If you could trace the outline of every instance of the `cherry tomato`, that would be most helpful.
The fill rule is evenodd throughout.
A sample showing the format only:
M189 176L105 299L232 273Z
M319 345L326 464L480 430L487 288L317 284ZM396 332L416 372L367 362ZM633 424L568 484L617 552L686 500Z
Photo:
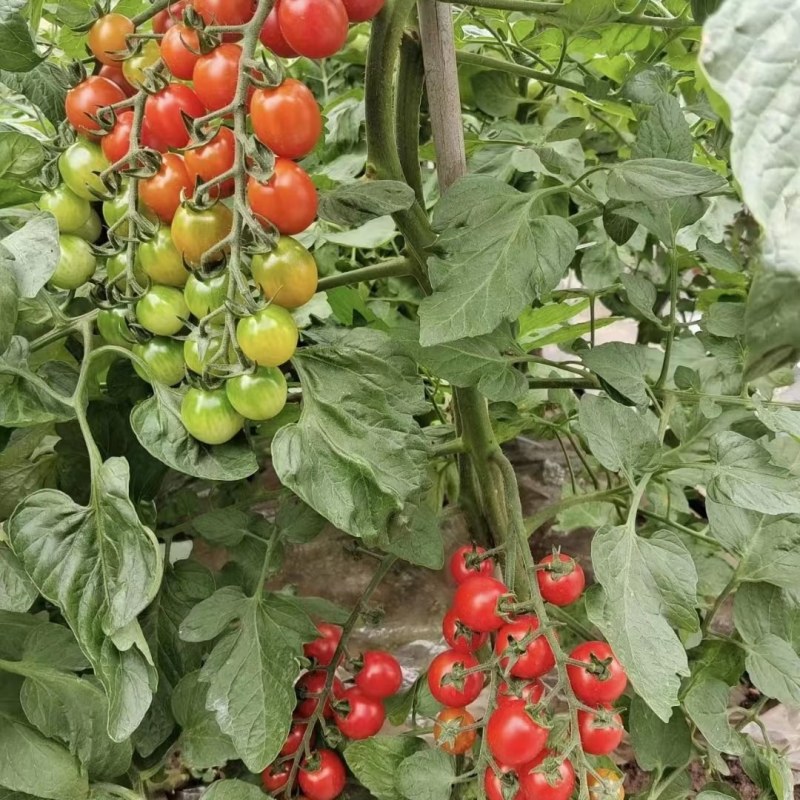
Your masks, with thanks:
M450 648L460 653L474 653L488 641L488 633L479 633L469 628L460 621L457 615L453 610L449 610L443 618L442 629L444 638Z
M193 187L199 182L203 183L211 180L227 172L234 166L235 158L235 138L233 133L229 128L222 126L208 143L199 147L187 149L184 153L185 164ZM234 192L234 179L230 178L215 187L210 193L212 197L228 197Z
M427 675L428 685L433 697L442 704L451 707L458 707L465 706L473 702L478 696L483 688L484 680L483 673L477 671L464 674L465 670L470 670L479 666L477 659L471 654L466 654L448 650L436 656L430 664Z
M275 226L281 234L295 234L303 231L315 220L318 201L316 190L309 176L300 166L289 160L282 158L276 158L274 173L266 183L261 183L250 177L248 181L247 194L250 207L257 216Z
M611 769L605 768L596 768L597 777L589 773L587 780L587 785L589 789L589 796L590 800L624 800L625 796L622 777L619 773Z
M79 139L61 154L58 162L59 170L64 181L67 185L78 197L88 200L97 200L96 194L102 194L106 191L98 174L109 166L109 162L103 154L101 147L93 142L83 139Z
M60 233L73 233L80 228L88 219L92 210L91 206L87 200L78 196L65 184L61 184L54 189L41 195L37 204L40 210L54 214Z
M200 56L200 41L198 32L184 23L177 23L169 28L161 42L160 47L161 57L167 67L174 77L183 80L190 80L196 63Z
M136 341L131 332L128 323L128 313L126 308L116 307L114 308L100 310L97 317L97 324L98 330L103 339L110 344L130 349Z
M168 8L158 12L152 19L152 23L153 31L158 34L164 34L172 27L180 22L184 10L188 4L188 0L180 0L178 2L171 4Z
M206 25L232 26L245 24L252 18L255 11L255 5L253 0L193 0L193 6L203 19Z
M129 222L124 218L128 211L129 201L127 184L123 186L119 194L109 200L103 202L102 209L104 218L109 227L109 230L113 229L113 233L119 238L125 239L129 234ZM155 214L149 208L142 208L140 203L139 205L138 212L149 220L155 222L156 220Z
M624 731L620 715L613 712L610 706L605 706L592 713L581 709L577 713L578 727L582 748L589 755L607 755L617 748L621 742Z
M129 84L133 86L137 90L142 88L148 81L148 75L147 71L157 63L161 57L161 53L159 45L155 40L148 40L142 45L138 51L124 62L122 68L123 74Z
M183 341L183 355L185 362L189 369L198 374L203 374L206 368L215 358L219 354L222 344L222 334L218 331L211 331L208 336L202 338L198 332L194 332Z
M525 796L539 800L569 800L575 787L576 779L574 768L568 759L561 759L548 751L544 751L532 762L519 770L520 782Z
M109 65L117 65L124 59L128 52L128 35L134 33L135 27L131 19L121 14L115 13L109 13L99 18L89 30L87 40L88 46L94 56L99 62Z
M299 786L309 800L333 800L340 795L345 786L346 778L345 769L340 757L335 751L328 749L319 749L310 760L306 759L302 763L298 775Z
M274 763L266 767L261 774L262 785L268 793L276 794L285 788L290 777L291 771L291 762L285 762L280 764Z
M161 226L153 238L140 244L138 252L144 272L149 276L154 283L177 287L182 287L186 284L190 274L185 268L180 254L173 243L169 227Z
M261 30L259 37L262 44L277 56L284 58L290 58L297 57L298 53L293 48L288 45L281 32L279 24L278 15L280 0L276 0Z
M532 800L534 799L525 797L519 783L518 777L516 772L507 768L500 768L500 774L496 773L490 765L484 772L484 789L488 800Z
M134 362L134 369L141 378L148 382L154 381L166 385L175 385L181 382L185 374L185 369L182 345L180 341L164 337L155 337L146 342L133 345L132 352L142 360L147 367L147 371L141 369L139 365Z
M527 681L516 680L512 678L509 682L504 681L500 683L498 687L496 700L498 707L506 703L516 700L521 700L530 705L535 705L540 702L544 694L544 686L539 680Z
M107 259L106 264L106 271L108 282L123 287L125 283L125 276L127 268L127 251L122 252ZM137 282L142 285L146 284L147 278L142 267L139 248L136 253L134 261L133 273Z
M130 138L133 119L133 112L129 110L124 110L118 114L116 123L112 131L101 138L101 147L106 158L112 163L122 160L128 153L130 149ZM154 134L146 120L143 120L141 135L141 145L162 152L167 151L167 145Z
M219 110L233 102L237 86L242 52L241 48L238 44L223 43L212 51L200 57L194 67L192 79L197 95L209 111Z
M125 93L119 86L106 78L98 76L90 76L66 93L65 108L68 121L78 132L91 135L100 130L101 126L95 117L101 109L126 99Z
M186 303L193 316L200 319L206 316L212 311L222 306L226 300L228 288L228 276L226 272L222 272L212 277L203 280L193 273L189 275L184 291Z
M523 640L530 638L539 627L539 621L535 616L525 615L503 626L497 632L494 649L496 655L500 656L500 666L505 671L510 665L510 675L521 678L538 678L550 671L555 664L555 658L551 648L544 635L538 634L525 645L518 644Z
M254 132L257 138L274 152L276 156L292 159L300 159L307 155L314 149L322 131L322 118L319 107L313 95L306 85L297 80L289 78L275 88L260 88L254 92L250 105L250 114Z
M181 156L173 153L164 153L162 157L162 163L156 175L140 182L139 187L139 194L141 201L153 211L164 222L170 223L182 201L183 197L191 195L193 189L193 185Z
M475 724L475 717L464 708L445 708L437 715L434 727L434 737L440 749L452 755L461 755L469 751L476 741L477 733L475 729L463 730Z
M456 590L453 603L453 609L458 617L470 628L479 632L486 632L495 630L503 625L504 621L498 612L498 604L501 598L509 593L508 587L501 581L489 576L482 575L470 578L460 585Z
M302 719L308 718L315 712L319 702L319 695L324 690L327 678L326 673L321 670L313 670L303 674L295 686L299 699L295 712L296 716ZM341 696L344 691L344 686L338 678L334 678L331 693L334 699ZM326 701L323 714L326 718L330 718L333 713L329 696Z
M284 757L294 755L299 749L308 727L306 723L294 722L291 727L284 744L281 749L279 755Z
M341 733L348 738L354 740L366 739L377 734L382 727L385 720L385 713L383 705L380 700L366 695L357 687L352 687L345 690L334 706L334 721Z
M364 653L361 660L361 667L355 676L355 685L367 695L381 700L396 694L402 686L402 670L396 658L386 651L378 650L371 650Z
M100 237L102 233L102 223L100 217L94 209L92 209L89 216L82 226L74 231L74 234L90 243L96 242Z
M495 709L490 715L486 729L487 742L491 753L500 765L516 767L529 763L543 750L549 734L549 729L539 724L530 714L524 700L510 701Z
M187 86L180 84L170 84L163 89L147 97L145 105L145 117L150 127L169 147L179 149L185 147L189 142L191 136L184 123L183 114L193 119L205 114L205 107L195 92Z
M166 286L152 285L136 305L136 316L139 323L146 329L155 334L169 336L176 334L182 329L189 314L182 292L177 288Z
M370 20L378 14L384 5L384 0L342 0L344 5L350 22L355 23Z
M310 252L296 240L287 236L281 236L273 250L266 254L258 254L252 257L251 270L253 278L261 288L266 299L285 308L293 309L301 306L310 301L316 291L318 280L317 264Z
M485 548L474 545L465 545L458 548L451 557L449 563L449 571L456 583L460 585L469 578L478 575L492 575L494 568L494 561L490 558L474 563L467 561L471 557L480 556L486 552Z
M71 290L80 287L92 277L96 269L96 259L88 242L75 235L69 234L64 234L59 237L60 256L55 271L50 279L51 285L57 288Z
M99 76L107 79L113 82L122 90L126 97L131 97L136 93L136 89L128 81L124 74L121 63L112 65L102 65L98 73Z
M277 416L284 408L288 392L285 378L278 368L270 367L258 367L254 373L236 376L227 380L225 386L228 397L234 408L246 418L255 421L263 421Z
M319 634L318 638L309 643L304 644L303 648L304 654L307 658L315 660L319 666L326 666L330 665L341 638L342 632L340 626L325 622L321 622L316 625Z
M569 656L573 661L586 662L590 666L584 667L567 663L567 671L569 680L576 697L587 705L594 706L601 704L612 703L620 697L627 685L627 677L623 667L616 658L608 644L600 641L590 641L578 645Z
M279 306L270 305L260 310L253 315L240 319L237 325L236 332L238 343L246 356L261 366L279 366L289 360L294 353L298 342L298 330L290 313Z
M287 44L300 55L315 59L326 58L335 54L342 48L346 40L349 22L345 8L341 0L281 0L278 17L281 32Z
M181 403L181 420L188 433L199 441L211 445L223 444L231 439L242 429L244 420L230 404L223 388L209 389L189 388Z
M232 213L229 208L221 203L217 203L210 208L199 210L192 209L185 205L178 208L172 221L171 230L173 242L186 262L192 266L199 266L207 254L206 260L219 260L222 256L221 252L211 252L230 233L232 226Z
M568 565L567 569L563 572L559 569L541 569L536 571L537 580L541 594L544 600L558 606L566 606L576 601L581 595L585 587L585 575L581 566L573 558L561 553L557 555L561 563ZM539 560L539 565L548 565L553 563L555 557L551 554Z

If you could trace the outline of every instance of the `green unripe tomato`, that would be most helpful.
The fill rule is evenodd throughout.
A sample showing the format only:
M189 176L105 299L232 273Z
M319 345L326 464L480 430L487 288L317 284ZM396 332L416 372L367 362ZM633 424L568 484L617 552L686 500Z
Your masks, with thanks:
M179 332L183 327L189 315L189 311L181 291L174 287L153 285L136 304L136 317L140 324L147 330L155 334L165 336L171 336Z
M128 325L127 308L116 307L109 309L104 309L99 312L97 319L97 327L104 340L110 344L130 349L136 341Z
M113 282L122 287L124 284L127 261L127 254L124 250L123 252L108 258L106 262L106 271L109 282ZM142 267L138 251L137 252L134 263L134 276L139 284L145 285L147 278Z
M102 233L102 222L98 213L91 208L89 216L82 226L74 231L74 234L91 243L96 242L100 237Z
M114 197L103 202L102 209L103 217L110 229L124 217L128 210L129 200L127 186L124 184L119 193ZM129 225L127 220L119 225L114 231L117 236L121 238L127 237L129 233ZM139 213L146 218L154 222L158 219L150 210L143 207L139 204L138 209Z
M228 379L225 384L225 390L232 407L244 417L256 421L264 421L277 416L285 406L288 392L287 384L283 373L275 367L258 367L254 373L241 375Z
M50 280L51 284L56 288L69 290L76 289L84 284L92 277L96 268L96 259L88 242L73 234L65 234L59 237L60 257L55 271Z
M154 283L178 287L184 287L190 275L184 266L182 258L172 241L170 230L169 226L162 226L158 230L154 238L141 244L139 248L139 254L144 271Z
M155 337L147 342L133 345L132 352L146 364L148 371L142 370L138 364L134 363L135 370L140 377L149 383L152 381L169 386L179 384L185 375L185 368L182 350L182 345L180 341L163 337Z
M219 354L222 344L222 332L213 332L205 337L201 337L198 332L194 332L183 342L183 349L184 359L189 369L198 374L203 374L205 367ZM231 357L235 358L235 354L229 353L228 359L222 359L217 363L231 363Z
M188 432L198 441L211 445L221 444L230 440L242 429L244 421L242 416L231 406L224 388L208 390L190 388L184 397L181 406L181 419Z
M59 170L65 183L78 197L88 200L96 200L96 195L92 190L100 195L106 191L98 174L109 166L109 162L105 157L99 144L80 138L59 156Z
M65 184L61 184L51 191L44 194L39 198L38 207L43 211L53 214L57 222L60 233L76 233L86 222L90 216L92 209L88 200L78 196Z
M261 366L277 367L288 361L294 353L298 342L298 330L290 312L280 306L270 305L252 315L239 320L236 331L238 343L246 356Z
M203 280L194 273L190 274L184 289L184 296L190 311L196 318L201 319L224 305L227 295L229 281L227 272L222 272L212 277ZM221 322L223 318L220 314L219 321Z

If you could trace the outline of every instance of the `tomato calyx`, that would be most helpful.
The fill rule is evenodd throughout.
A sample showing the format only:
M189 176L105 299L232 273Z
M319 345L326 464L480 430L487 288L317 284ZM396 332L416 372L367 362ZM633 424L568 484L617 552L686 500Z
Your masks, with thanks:
M470 675L477 673L483 672L487 669L483 664L476 667L465 667L462 662L456 662L449 671L442 678L440 682L442 686L451 686L459 691L463 691L466 683Z
M601 681L606 681L611 680L614 676L611 670L611 665L615 660L612 655L602 659L597 657L594 653L590 653L590 657L591 661L583 661L570 658L566 659L566 663L573 666L581 668Z

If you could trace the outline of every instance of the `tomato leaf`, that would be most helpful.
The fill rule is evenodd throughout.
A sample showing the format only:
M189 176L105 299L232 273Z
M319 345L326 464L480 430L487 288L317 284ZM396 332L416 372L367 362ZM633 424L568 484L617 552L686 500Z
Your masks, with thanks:
M439 749L427 749L418 751L402 761L398 767L395 781L400 794L409 800L449 800L456 777L454 759Z
M683 701L686 712L711 746L723 753L741 755L744 751L743 735L731 726L728 717L730 687L722 681L711 677L707 677L692 683Z
M9 346L17 322L19 298L19 293L14 274L5 259L0 264L0 354L4 353ZM6 251L4 255L11 255ZM4 253L1 248L0 253Z
M346 228L350 228L362 225L372 219L410 208L413 204L415 198L413 189L406 184L398 181L384 180L368 180L345 185L321 195L318 214L323 219Z
M2 243L3 249L0 253L0 263L12 271L21 297L32 298L43 288L55 271L60 255L58 226L55 219L51 214L42 213L31 217L26 224L3 239Z
M631 154L634 159L660 158L682 161L691 161L694 149L694 143L691 130L678 101L673 95L665 94L650 108L645 120L639 127L636 141L633 146Z
M635 749L638 764L647 771L672 767L683 767L689 760L692 749L691 733L684 716L680 710L675 711L666 723L657 717L640 697L634 696L631 701L628 720L628 727L632 743Z
M617 163L609 170L606 188L610 198L628 202L642 202L667 200L703 194L724 187L726 183L725 179L708 168L700 165L680 162L664 158L641 158Z
M28 72L42 62L43 57L38 54L27 22L20 13L13 13L0 22L0 69L15 72Z
M609 342L584 351L580 354L585 365L614 389L637 406L646 406L649 401L645 376L647 369L647 356L643 347L621 342Z
M204 795L206 800L264 800L264 794L261 788L251 783L236 779L226 779L212 783L206 791Z
M416 737L379 735L365 740L350 743L344 751L345 759L349 767L361 784L378 800L403 800L404 795L400 793L396 783L397 770L404 760L415 753L428 748L424 741Z
M0 542L0 609L5 611L24 612L28 610L38 596L38 592L16 556L5 543Z
M0 70L0 81L10 89L26 97L33 105L40 109L47 119L56 127L65 117L64 103L68 82L67 74L64 69L51 61L44 61L27 72L22 73Z

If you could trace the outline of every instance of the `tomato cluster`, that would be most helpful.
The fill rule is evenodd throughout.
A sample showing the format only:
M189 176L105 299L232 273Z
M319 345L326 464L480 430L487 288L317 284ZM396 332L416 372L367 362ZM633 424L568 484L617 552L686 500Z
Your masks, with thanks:
M274 86L257 69L243 69L240 33L229 29L250 24L256 11L256 0L180 0L153 17L152 32L137 30L132 20L116 12L99 17L88 32L88 46L96 61L97 70L66 93L65 112L76 136L59 158L61 184L41 198L40 207L56 216L62 254L50 284L57 290L76 291L89 282L101 307L97 319L98 332L108 343L131 350L137 372L146 380L171 386L186 383L180 416L190 435L207 444L222 444L236 435L248 420L261 422L279 414L288 398L287 380L280 368L292 358L300 336L291 311L307 303L316 291L318 275L314 257L295 237L316 220L317 193L311 178L297 162L314 150L324 128L320 109L309 87L292 78L275 79ZM381 0L282 0L273 7L260 32L259 41L276 56L322 58L337 52L345 42L349 23L369 19L381 9ZM242 246L244 227L236 212L256 228L255 245ZM234 110L246 107L245 136L234 124ZM236 281L231 277L232 259L237 259ZM239 196L234 200L237 173L240 177ZM137 117L135 95L143 99Z
M399 663L390 653L380 650L370 650L348 665L353 676L352 685L347 685L330 672L339 668L341 658L337 658L342 632L339 626L324 622L317 624L318 638L304 646L304 654L311 662L311 668L301 676L296 685L297 701L292 725L277 760L261 773L262 783L267 792L276 794L285 790L292 777L294 763L299 756L303 756L296 773L297 785L308 800L332 800L341 794L346 780L344 764L336 751L329 747L316 747L318 738L333 739L332 730L328 725L331 720L341 736L351 740L365 739L377 734L386 720L383 701L400 691L403 677ZM318 713L319 705L325 698L322 712Z
M493 575L496 567L490 553L478 546L462 546L451 555L449 571L457 585L451 609L443 616L443 636L449 648L433 658L426 677L431 695L446 708L436 717L434 735L440 749L459 756L474 750L480 727L493 762L483 773L484 790L489 800L568 800L575 790L576 774L570 759L563 752L564 742L552 733L553 728L548 708L557 691L546 692L544 679L556 666L556 657L538 617L520 609L507 585ZM579 706L575 735L586 755L608 755L618 746L624 733L620 716L611 707L628 685L625 672L606 642L594 641L578 645L564 661L570 689ZM578 601L585 587L585 576L580 566L570 556L557 552L542 559L535 570L541 599L553 605L564 606ZM495 674L491 711L478 723L467 707L479 697L491 672ZM590 774L594 781L588 787L593 798L600 797L609 789L608 775L600 782Z

